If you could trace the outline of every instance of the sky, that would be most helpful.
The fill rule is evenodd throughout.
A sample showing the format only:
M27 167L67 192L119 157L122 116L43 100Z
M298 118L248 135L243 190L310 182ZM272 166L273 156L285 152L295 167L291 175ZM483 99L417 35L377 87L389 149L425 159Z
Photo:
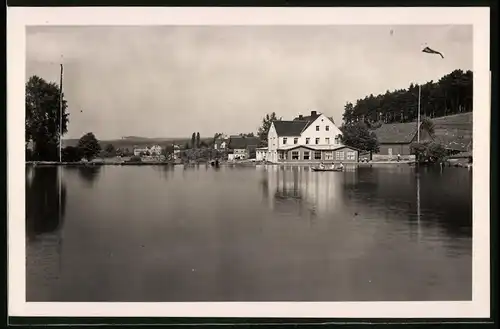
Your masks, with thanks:
M26 41L26 82L32 74L59 83L59 62L64 64L63 88L71 119L65 138L79 138L87 132L93 132L98 139L114 139L126 136L136 136L156 138L179 137L190 137L193 132L199 132L204 137L210 137L217 132L232 134L256 132L264 115L273 111L285 120L316 110L334 118L339 126L346 102L400 88L407 88L411 82L420 83L438 79L456 69L472 70L472 25L403 25L396 26L340 25L336 26L185 26L103 27L93 26L65 27L28 27ZM443 53L445 58L420 52L426 45Z

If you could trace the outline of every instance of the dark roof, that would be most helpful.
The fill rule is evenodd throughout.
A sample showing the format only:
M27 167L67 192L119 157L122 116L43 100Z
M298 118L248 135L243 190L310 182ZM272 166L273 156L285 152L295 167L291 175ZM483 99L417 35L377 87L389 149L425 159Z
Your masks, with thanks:
M300 136L302 131L303 131L308 124L308 121L292 120L294 121L273 121L276 131L278 136Z
M411 142L415 136L417 132L417 122L411 122L407 123L384 124L378 128L373 130L377 137L379 144L406 144Z
M306 116L301 117L297 117L293 120L296 121L305 121L307 122L303 130L307 129L321 114L322 113L315 113L317 114Z
M255 146L259 145L260 141L258 137L253 137L231 136L229 140L229 146L227 146L231 149L245 149L248 147Z

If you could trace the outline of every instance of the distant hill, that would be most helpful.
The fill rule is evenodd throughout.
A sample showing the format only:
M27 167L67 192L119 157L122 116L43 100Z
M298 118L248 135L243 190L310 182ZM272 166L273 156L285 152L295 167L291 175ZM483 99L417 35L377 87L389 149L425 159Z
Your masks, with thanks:
M127 148L132 149L136 147L142 147L155 145L159 145L163 147L167 145L176 144L182 147L187 143L191 143L191 138L152 138L133 136L127 136L120 139L106 140L101 140L99 141L102 147L108 144L112 144L116 148ZM63 139L63 147L72 146L76 146L79 139ZM202 137L200 141L205 141L205 143L210 143L213 139L213 137Z

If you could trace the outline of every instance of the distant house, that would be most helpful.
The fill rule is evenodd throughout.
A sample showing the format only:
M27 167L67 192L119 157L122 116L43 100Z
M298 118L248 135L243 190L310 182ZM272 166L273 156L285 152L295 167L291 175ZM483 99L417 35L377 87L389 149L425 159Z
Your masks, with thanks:
M377 137L379 144L379 152L373 156L374 159L395 158L399 155L406 157L411 156L411 149L410 145L415 142L417 142L417 122L410 122L406 123L384 124L378 128L373 130ZM420 142L429 142L434 140L425 127L420 123Z
M228 148L233 152L227 156L229 160L242 159L247 159L251 157L255 151L260 141L257 137L230 136L228 146Z
M434 132L433 137L421 124L420 129L420 142L434 142L443 146L450 154L454 154L466 152L472 152L472 113L464 113L431 119L434 125ZM411 154L410 147L411 143L417 142L417 122L386 124L374 130L380 146L380 151L373 158L386 158L395 157L399 154L402 156L407 156Z
M256 160L259 161L266 161L267 159L267 154L268 148L266 147L262 147L264 148L256 148Z
M150 151L149 150L146 146L146 148L134 148L134 156L140 156L144 154L146 154Z
M214 143L214 149L219 150L226 150L228 146L228 139L221 138L217 138Z
M149 148L149 152L151 156L160 156L162 152L162 147L158 145L154 145Z
M274 163L293 162L320 162L324 161L337 162L357 162L359 153L357 149L342 144L340 137L342 133L331 118L323 114L316 111L311 111L309 116L300 115L291 121L273 121L269 130L268 137L268 147L266 160Z

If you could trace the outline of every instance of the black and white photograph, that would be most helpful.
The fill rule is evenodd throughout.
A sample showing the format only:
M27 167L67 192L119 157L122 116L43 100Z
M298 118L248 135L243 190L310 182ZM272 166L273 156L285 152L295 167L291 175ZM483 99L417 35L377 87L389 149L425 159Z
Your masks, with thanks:
M19 315L143 315L186 316L189 304L194 316L282 316L287 316L489 317L489 154L490 140L489 10L450 7L447 19L431 8L384 9L388 13L371 15L369 9L352 9L353 16L346 17L345 10L304 10L304 20L295 11L255 12L226 8L202 13L163 8L127 22L127 11L91 9L45 9L24 8L10 15L8 65L18 69L9 76L8 130L9 142L9 275L10 307Z

